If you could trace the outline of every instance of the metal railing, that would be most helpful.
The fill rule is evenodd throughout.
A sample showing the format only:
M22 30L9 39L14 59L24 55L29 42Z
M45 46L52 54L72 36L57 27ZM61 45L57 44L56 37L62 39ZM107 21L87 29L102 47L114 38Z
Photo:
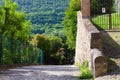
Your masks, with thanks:
M118 28L116 29L120 28L120 0L91 0L91 21L92 21L94 25L97 25L95 26L99 29L114 29Z

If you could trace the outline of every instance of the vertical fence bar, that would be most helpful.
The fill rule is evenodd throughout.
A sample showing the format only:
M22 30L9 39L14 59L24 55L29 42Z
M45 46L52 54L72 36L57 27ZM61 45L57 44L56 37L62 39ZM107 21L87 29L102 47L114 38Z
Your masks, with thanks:
M112 18L111 13L112 6L111 2L112 4L111 0L109 0L109 29L112 29Z
M119 24L118 20L119 18L119 6L118 8L119 4L118 0L115 2L116 14L117 17L115 18L117 18L115 24L117 27ZM118 3L117 4L117 2L118 2Z

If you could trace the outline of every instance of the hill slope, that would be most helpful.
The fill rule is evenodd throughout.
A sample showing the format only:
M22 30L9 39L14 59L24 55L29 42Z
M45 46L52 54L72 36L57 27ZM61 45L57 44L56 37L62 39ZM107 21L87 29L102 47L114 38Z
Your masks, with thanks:
M27 18L29 21L30 19L33 24L33 27L32 32L35 33L41 33L48 34L52 33L50 34L58 33L61 28L63 27L61 21L62 23L62 21L64 17L64 13L68 6L70 0L12 0L15 1L17 4L18 2L19 8L18 10L23 12L27 13ZM2 0L0 0L0 3L2 3Z
M64 12L68 6L68 4L70 0L12 0L18 3L20 7L20 9L18 10L23 11L27 13L27 19L31 20L31 23L32 21L34 27L33 28L33 33L42 33L49 34L55 32L55 33L59 31L62 27L61 21L62 22L64 16Z

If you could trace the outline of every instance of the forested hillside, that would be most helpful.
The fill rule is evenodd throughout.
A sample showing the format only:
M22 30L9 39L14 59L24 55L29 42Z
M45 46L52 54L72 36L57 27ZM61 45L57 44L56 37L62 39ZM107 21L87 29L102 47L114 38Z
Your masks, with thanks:
M27 13L27 18L29 21L30 19L33 24L33 30L31 30L35 33L41 33L50 34L50 33L54 34L59 32L59 29L60 31L62 27L63 27L61 23L63 19L64 15L64 12L68 6L70 0L12 0L16 2L17 2L20 7L19 10L23 12Z
M63 28L61 23L63 18L64 18L64 12L67 7L68 4L65 4L65 1L58 1L60 2L54 0L53 2L51 1L44 1L40 2L40 0L37 0L33 2L33 0L30 1L26 0L25 1L19 0L20 1L14 0L16 2L13 2L13 0L0 0L0 65L4 65L19 64L25 64L40 63L43 61L44 61L45 64L62 64L62 62L64 62L63 64L67 63L73 59L74 51L70 49L68 49L68 45L66 43L66 38L64 33L63 32L64 29L60 29ZM36 33L42 33L47 34L45 35L39 34L31 35L31 28L33 28L33 32ZM67 21L65 22L69 24L70 19L63 19ZM65 53L60 59L60 54L62 51L62 54ZM40 55L41 57L43 52L44 53L43 58L40 58ZM42 61L41 59L45 58ZM67 27L67 31L69 32ZM45 36L47 35L51 35L49 36ZM39 5L40 3L41 5L41 6ZM52 4L51 5L51 6L48 5ZM64 7L62 6L63 4L64 6ZM40 7L44 6L43 7L43 8ZM69 16L70 18L72 17L70 16ZM31 21L31 22L29 21L30 19ZM32 21L33 25L31 23ZM52 3L47 3L50 2ZM72 15L71 11L70 12Z

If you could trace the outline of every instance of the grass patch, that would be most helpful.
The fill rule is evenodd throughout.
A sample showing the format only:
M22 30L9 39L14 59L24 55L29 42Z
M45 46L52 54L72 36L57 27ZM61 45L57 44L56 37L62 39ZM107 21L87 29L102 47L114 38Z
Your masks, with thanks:
M92 19L93 24L95 24L98 28L99 29L105 29L105 30L109 29L109 15L107 14L103 14L105 15L100 15L93 18ZM119 28L120 28L120 13L112 13L111 16L112 25L112 29Z
M93 76L91 71L89 69L88 65L88 61L85 61L81 67L80 65L80 70L81 74L79 78L82 79L88 79L93 80Z

